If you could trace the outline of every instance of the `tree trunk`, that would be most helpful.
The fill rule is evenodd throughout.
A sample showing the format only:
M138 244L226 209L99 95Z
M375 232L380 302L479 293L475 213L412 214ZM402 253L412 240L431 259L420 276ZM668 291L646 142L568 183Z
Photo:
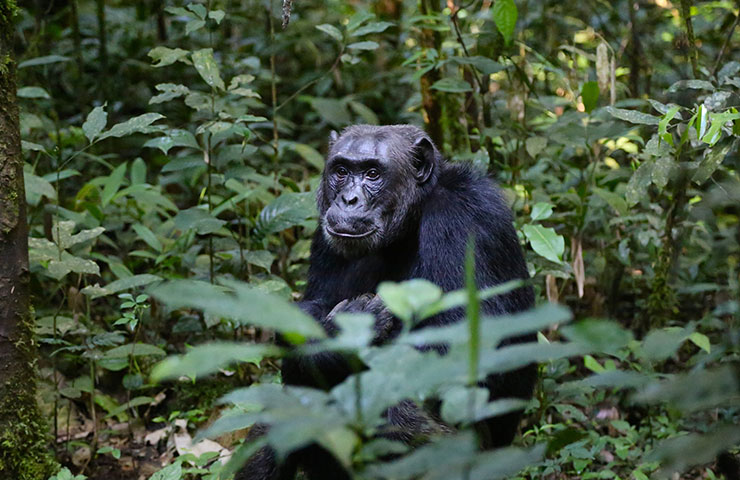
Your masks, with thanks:
M0 478L23 480L46 480L55 464L47 446L47 427L40 414L36 400L36 348L29 302L29 276L23 164L21 154L18 109L16 102L16 66L13 56L14 15L17 9L13 0L0 0L0 260L0 347Z

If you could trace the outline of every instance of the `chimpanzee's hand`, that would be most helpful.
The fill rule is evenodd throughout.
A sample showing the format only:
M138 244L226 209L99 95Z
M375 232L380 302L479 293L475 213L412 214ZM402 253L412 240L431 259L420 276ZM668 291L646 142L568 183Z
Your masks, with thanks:
M375 333L372 343L374 345L378 345L396 336L401 330L401 324L384 305L380 297L373 294L366 293L350 300L344 300L336 305L326 317L327 323L336 329L334 318L338 312L359 313L370 313L374 315L375 319L374 329Z

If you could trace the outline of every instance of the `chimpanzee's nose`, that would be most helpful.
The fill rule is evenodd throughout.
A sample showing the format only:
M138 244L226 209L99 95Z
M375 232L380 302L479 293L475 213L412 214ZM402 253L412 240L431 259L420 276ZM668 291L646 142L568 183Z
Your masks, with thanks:
M348 206L352 206L358 203L359 198L357 194L353 192L349 192L351 193L342 194L341 197L344 204Z

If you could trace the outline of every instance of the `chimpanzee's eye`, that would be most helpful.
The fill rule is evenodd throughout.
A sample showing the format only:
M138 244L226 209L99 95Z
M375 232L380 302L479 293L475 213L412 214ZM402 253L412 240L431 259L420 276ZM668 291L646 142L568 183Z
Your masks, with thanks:
M365 174L365 177L370 180L376 180L379 178L380 174L378 170L374 168L370 168Z
M349 172L348 172L346 168L342 166L338 166L335 170L335 173L338 177L343 178L347 176Z

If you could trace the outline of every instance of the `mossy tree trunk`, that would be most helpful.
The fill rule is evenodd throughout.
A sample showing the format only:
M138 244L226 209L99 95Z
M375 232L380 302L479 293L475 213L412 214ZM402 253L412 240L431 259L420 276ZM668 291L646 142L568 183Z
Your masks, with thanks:
M47 444L48 437L47 428L39 412L36 397L36 354L29 302L29 275L23 165L21 154L18 110L16 102L16 66L13 57L13 19L17 8L13 0L0 0L0 478L19 480L46 480L54 463Z

